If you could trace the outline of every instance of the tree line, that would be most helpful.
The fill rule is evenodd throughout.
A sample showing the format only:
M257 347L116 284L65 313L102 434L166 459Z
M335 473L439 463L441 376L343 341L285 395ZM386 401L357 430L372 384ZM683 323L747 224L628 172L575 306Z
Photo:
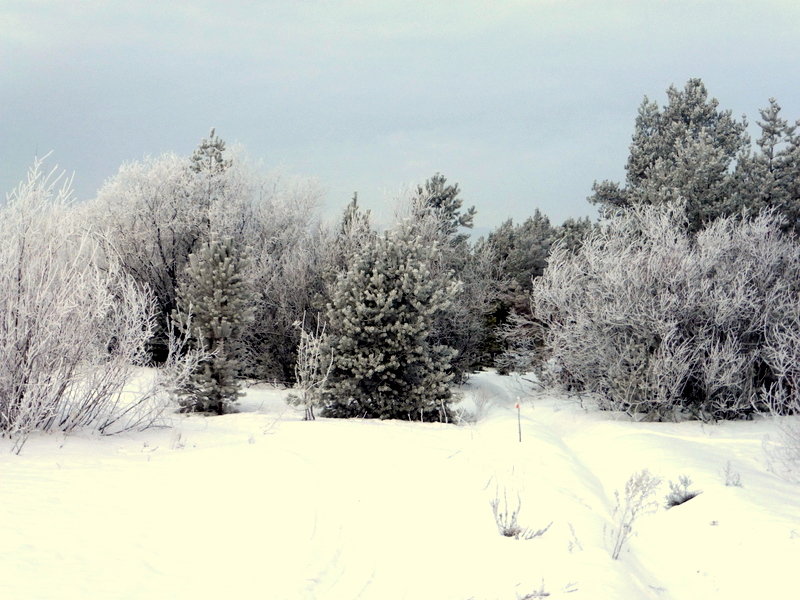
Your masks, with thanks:
M692 79L681 89L670 87L663 107L645 98L636 117L624 183L596 182L589 200L600 208L601 220L571 219L557 226L538 210L520 224L507 220L483 239L469 237L476 209L465 207L459 186L437 173L417 187L388 231L377 231L355 195L335 224L324 224L319 215L320 189L310 181L265 175L242 152L230 151L213 130L189 158L170 154L124 164L88 203L71 203L70 190L39 162L1 208L2 246L0 430L68 429L78 422L108 428L147 421L146 412L99 399L118 397L133 364L166 365L171 391L184 409L225 413L238 396L242 378L298 384L294 401L328 416L450 420L451 386L479 368L534 370L548 383L598 394L603 406L663 418L691 415L703 418L742 417L764 408L788 412L798 407L797 367L800 363L797 232L800 227L800 136L773 99L760 113L760 136L752 144L745 121L720 108L699 79ZM102 372L106 387L91 383Z

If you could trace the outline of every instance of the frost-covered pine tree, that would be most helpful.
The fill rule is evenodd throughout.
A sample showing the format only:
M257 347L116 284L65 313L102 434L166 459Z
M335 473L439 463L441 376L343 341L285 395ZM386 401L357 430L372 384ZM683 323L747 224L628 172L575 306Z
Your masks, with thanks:
M190 169L196 173L201 173L205 172L218 174L223 172L232 165L232 160L224 158L224 154L226 147L225 141L215 135L215 129L212 128L208 138L204 138L198 147L194 151L190 160L191 162Z
M447 185L447 178L437 172L422 185L418 186L412 209L416 219L429 215L434 215L437 220L439 232L446 236L450 245L456 246L467 240L469 236L460 230L464 228L471 229L476 211L474 206L462 211L463 199L459 197L460 189L458 184Z
M213 355L200 363L189 383L181 392L183 406L186 410L224 413L239 394L239 386L236 377L240 368L239 347L244 328L253 318L252 293L243 275L248 261L235 249L231 238L221 240L213 239L202 245L198 251L190 255L185 277L178 290L178 308L173 314L174 322L183 333L191 338L192 343Z
M425 240L426 244L437 248L431 268L433 273L452 272L462 285L461 291L449 307L438 314L435 320L433 337L436 343L451 347L459 352L450 366L456 383L462 383L469 373L490 363L487 354L487 343L490 337L489 316L498 297L499 285L494 253L487 244L471 244L467 230L472 228L475 211L474 207L464 208L458 184L449 184L444 176L438 173L417 188L416 192L409 200L409 212L417 231Z
M434 274L431 269L436 248L428 245L411 224L406 223L382 236L376 236L367 242L348 271L339 277L327 313L329 328L328 346L334 360L323 395L324 416L410 419L415 420L444 420L449 418L450 383L452 376L448 370L456 352L447 346L435 344L432 339L434 321L438 313L450 305L460 288L450 272Z
M735 173L737 181L736 199L737 205L755 211L764 208L772 208L784 218L783 229L800 232L800 138L798 130L800 121L792 124L781 116L781 107L776 100L770 98L769 107L759 110L762 120L757 122L762 132L756 141L758 151L741 159Z
M355 256L362 250L364 246L375 234L371 221L371 214L369 210L363 210L358 204L358 196L356 192L345 209L341 219L334 232L330 250L329 265L327 277L330 286L335 284L336 278L340 273L347 271Z
M731 202L736 183L731 170L749 146L746 119L736 120L730 110L720 110L718 100L709 96L702 81L696 78L688 80L682 90L672 86L667 90L668 103L661 108L645 97L638 111L627 164L625 186L609 181L595 183L590 202L600 205L602 211L609 215L639 205L661 205L680 200L685 202L690 230L697 231L714 218L735 213L740 209Z

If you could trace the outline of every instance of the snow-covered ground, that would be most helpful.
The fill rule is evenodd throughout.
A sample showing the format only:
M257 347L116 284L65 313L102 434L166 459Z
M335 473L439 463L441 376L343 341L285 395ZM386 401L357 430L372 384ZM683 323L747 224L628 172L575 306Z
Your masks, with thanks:
M620 415L598 412L574 400L532 394L518 379L481 372L463 388L462 406L480 417L475 424L460 425L321 419L309 423L284 403L285 391L259 386L249 389L238 414L215 417L171 414L170 427L110 437L92 435L32 436L19 456L10 453L8 440L0 440L0 599L97 598L442 599L466 600L535 598L606 599L798 599L796 568L800 565L800 487L769 473L763 441L778 434L775 419L712 425L697 423L634 423ZM608 555L616 490L622 491L630 475L645 468L663 480L657 495L659 509L636 520L633 537L617 562ZM496 499L512 508L519 504L519 525L532 530L550 529L530 540L500 536L490 503ZM682 474L690 477L699 496L666 511L663 497ZM743 484L726 486L724 471L728 462ZM522 443L518 442L516 400L521 397Z

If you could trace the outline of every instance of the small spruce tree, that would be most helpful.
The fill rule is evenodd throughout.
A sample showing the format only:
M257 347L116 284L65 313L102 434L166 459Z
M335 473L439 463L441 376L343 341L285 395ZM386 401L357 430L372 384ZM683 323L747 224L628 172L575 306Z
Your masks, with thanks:
M240 368L239 345L244 328L253 318L253 302L252 293L243 277L247 262L236 250L230 238L222 240L213 239L202 245L198 251L190 255L184 278L178 290L177 310L173 314L174 323L191 341L193 345L210 353L209 358L201 361L186 387L181 392L183 408L188 411L225 413L240 394L236 377Z
M430 268L436 248L425 243L408 223L382 236L376 236L365 245L348 272L339 277L326 315L329 326L328 349L334 358L323 395L324 415L332 417L361 417L412 420L445 420L449 418L450 382L450 365L456 351L432 341L434 318L450 305L460 287L450 272L434 275Z

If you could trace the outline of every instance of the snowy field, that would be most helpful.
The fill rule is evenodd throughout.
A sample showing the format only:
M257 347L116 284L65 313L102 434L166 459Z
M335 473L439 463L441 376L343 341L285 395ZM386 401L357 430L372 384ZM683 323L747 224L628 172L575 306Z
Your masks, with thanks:
M0 599L93 598L182 598L515 600L523 598L616 599L796 599L800 548L800 487L771 474L763 442L778 435L775 419L716 424L632 423L621 415L598 412L576 400L531 394L518 379L482 372L461 389L463 408L480 416L476 423L461 425L323 419L303 423L301 413L284 405L285 391L262 385L249 389L239 413L223 416L169 415L169 427L112 437L92 435L32 436L18 457L8 451L11 442L0 440ZM616 562L609 555L615 497L632 474L645 468L663 480L655 497L659 507L634 522L634 535ZM500 536L491 503L520 507L518 523L532 532L550 527L532 540ZM700 494L680 506L664 509L664 497L683 474ZM522 397L522 443L518 442L516 397Z

